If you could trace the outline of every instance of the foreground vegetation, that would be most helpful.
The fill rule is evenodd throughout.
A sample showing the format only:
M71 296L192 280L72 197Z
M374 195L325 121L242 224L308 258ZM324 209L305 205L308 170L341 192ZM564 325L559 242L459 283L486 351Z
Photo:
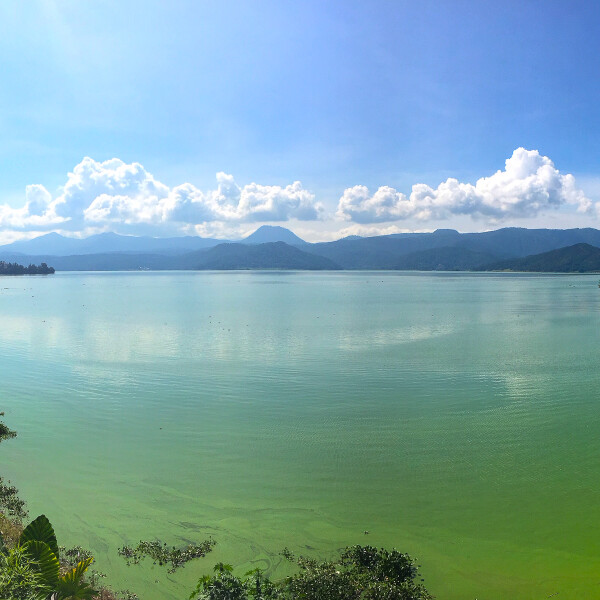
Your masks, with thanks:
M212 574L201 577L188 600L429 600L433 598L417 579L418 570L413 559L397 551L358 545L346 548L336 560L323 562L304 557L295 557L288 549L282 552L283 556L297 566L296 573L282 580L272 581L259 568L237 577L230 565L220 563L215 566ZM46 515L40 515L24 527L23 522L27 517L25 503L19 498L17 489L0 478L0 600L134 600L138 597L127 590L116 594L107 587L97 586L102 574L90 569L94 559L90 553L79 547L68 549L59 546L52 526ZM181 548L170 547L159 541L142 541L135 547L125 546L118 551L128 564L137 564L147 558L172 573L192 560L206 556L216 544L212 539ZM15 433L0 421L0 442L15 437Z

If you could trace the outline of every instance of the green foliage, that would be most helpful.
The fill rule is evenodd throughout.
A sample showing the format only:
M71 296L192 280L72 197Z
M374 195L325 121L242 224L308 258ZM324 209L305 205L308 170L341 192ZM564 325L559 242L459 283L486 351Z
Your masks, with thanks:
M18 519L22 519L27 516L27 512L25 508L25 502L18 497L18 489L10 484L10 482L5 483L2 477L0 477L0 513L5 514L10 517ZM4 440L16 437L16 432L12 430L4 423L0 420L0 442ZM4 412L0 412L0 416L4 416Z
M203 557L212 550L215 544L214 540L207 540L199 544L190 544L184 548L168 547L166 543L157 540L155 541L140 541L136 547L125 546L119 549L118 553L125 558L127 565L138 564L146 557L151 559L153 563L161 566L170 565L168 572L173 573L180 567L184 566L187 562L194 559Z
M13 486L8 482L5 483L2 477L0 477L0 512L16 519L24 519L27 515L27 511L25 507L25 502L19 498L17 488Z
M59 547L60 562L62 567L73 568L80 562L88 558L92 557L92 553L88 550L80 546L76 546L68 549L62 546Z
M51 589L40 585L40 583L35 565L30 557L23 548L17 547L9 552L0 552L0 598L15 600L42 600L50 593Z
M321 562L303 557L295 558L288 550L284 551L284 556L299 565L300 571L280 582L272 582L258 570L249 572L242 579L232 574L231 566L220 564L216 566L214 575L201 578L189 600L429 600L433 598L420 583L416 583L417 568L410 557L395 550L390 551L367 546L354 546L346 549L338 560Z
M395 549L389 551L385 549L377 549L371 546L361 546L357 545L348 548L344 551L341 557L342 564L363 574L371 574L379 580L388 580L403 581L410 580L415 578L418 570L414 562L409 555L399 552Z
M189 600L275 600L282 597L274 584L266 578L260 569L256 569L245 574L245 579L241 579L233 575L231 565L220 563L214 567L215 575L211 576L207 575L200 579L196 588L190 596Z
M72 548L67 548L60 546L59 549L61 570L72 569L77 566L80 562L92 557L92 553L88 550L80 546L76 546ZM89 569L86 572L86 579L92 587L96 588L99 584L100 580L106 578L106 574L94 569ZM102 591L103 595L101 596L103 600L110 600L115 599L111 592L110 595L108 591L105 587Z
M17 263L9 263L4 261L0 261L0 275L27 275L48 274L52 274L56 271L53 267L49 267L45 262L38 266L30 264L26 267Z
M121 590L118 597L115 597L115 600L139 600L139 597L134 593L128 590Z
M214 566L215 576L207 575L200 579L196 589L190 596L190 600L198 599L207 600L215 600L223 598L229 600L244 600L247 596L244 587L244 583L238 578L232 575L232 566L221 563Z
M96 592L91 585L84 580L84 575L93 560L92 556L87 556L62 576L60 574L59 549L52 525L44 515L40 515L23 530L16 545L10 549L2 545L0 555L0 598L13 598L20 600L43 600L51 596L53 600L91 600Z
M49 549L55 554L58 560L59 550L57 540L52 525L46 516L42 514L32 521L24 530L19 540L19 545L24 545L30 541L35 541L42 542L48 545Z
M20 546L30 559L35 568L39 581L42 586L51 588L58 579L60 570L60 565L57 557L45 542L36 540L31 540Z
M6 424L0 421L0 441L13 438L17 435L15 431L11 430ZM0 413L1 416L4 413Z
M286 594L285 598L300 600L429 600L431 597L424 587L415 581L418 569L410 557L395 550L390 551L369 546L354 546L348 548L343 552L339 561L322 563L302 557L295 560L301 570L298 574L288 578L283 586ZM292 554L286 553L289 559L294 560Z
M23 528L20 522L12 517L12 519L1 513L0 514L0 549L4 543L7 547L12 547L16 545L22 532Z
M83 576L94 559L90 557L78 563L71 571L60 577L55 585L57 600L87 600L92 598L96 593L92 586L83 580Z

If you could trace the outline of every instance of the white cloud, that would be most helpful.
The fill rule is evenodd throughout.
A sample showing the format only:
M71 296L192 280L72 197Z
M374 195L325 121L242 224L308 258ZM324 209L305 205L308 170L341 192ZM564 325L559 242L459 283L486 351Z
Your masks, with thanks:
M413 184L411 195L407 196L390 187L380 187L372 196L364 185L346 189L339 201L337 215L342 218L363 224L412 219L420 221L443 220L456 215L468 215L476 219L483 218L498 221L508 218L531 217L566 204L575 205L580 212L589 212L592 208L592 203L576 185L574 177L569 174L563 175L555 167L552 161L537 151L518 148L506 162L505 170L480 179L474 184L462 183L451 177L434 189L425 184Z
M98 162L86 156L69 175L62 193L52 204L52 208L59 216L77 221L83 217L88 221L103 220L97 218L105 215L107 220L112 220L121 209L128 218L146 222L153 217L149 214L156 212L155 206L163 199L168 196L169 188L157 180L138 163L127 164L117 158L102 162ZM94 218L90 218L85 214L89 209Z
M430 229L417 230L410 228L405 228L395 225L368 225L354 224L337 231L333 233L332 239L337 239L353 235L357 235L363 237L367 237L405 233L414 233L429 232Z
M286 186L250 184L239 187L230 174L217 173L217 188L206 193L188 182L172 188L159 181L139 163L128 164L117 158L101 162L86 157L68 174L67 181L55 198L41 185L27 186L25 206L16 209L6 205L0 206L0 229L41 230L59 227L63 230L78 231L87 228L108 228L131 233L150 232L159 234L189 231L214 222L221 222L231 225L261 221L315 220L321 218L324 208L298 181Z
M26 185L26 201L25 210L28 215L36 215L41 216L46 212L52 199L51 194L41 185Z
M577 224L585 226L585 219L600 218L600 203L590 190L598 188L596 179L581 182L589 197L580 189L572 175L560 173L549 158L534 150L518 148L507 161L504 169L470 184L451 178L434 188L422 183L414 184L409 196L385 185L371 194L367 187L359 185L345 190L337 206L336 220L298 180L286 185L238 184L232 175L219 171L212 189L202 190L189 182L170 187L157 179L139 163L128 163L116 158L101 162L85 157L67 176L65 183L54 196L42 185L27 185L23 206L16 208L7 204L0 205L0 238L7 239L8 232L21 232L22 236L53 230L77 236L104 231L135 234L166 235L192 234L233 239L256 228L256 223L291 223L309 240L318 235L331 239L354 234L366 236L450 227L489 229L500 223L518 220L530 226L547 219L582 219Z

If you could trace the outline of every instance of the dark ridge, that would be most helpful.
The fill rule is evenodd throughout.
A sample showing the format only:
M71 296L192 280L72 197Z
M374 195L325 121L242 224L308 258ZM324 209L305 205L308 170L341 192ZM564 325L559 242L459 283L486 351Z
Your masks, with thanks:
M590 272L600 272L600 248L586 243L580 243L566 247L517 259L500 261L487 265L485 270L502 271L543 272L581 273Z
M459 271L476 270L482 265L486 264L495 259L493 255L486 253L473 251L463 247L456 246L448 247L434 248L409 254L400 258L395 267L398 270L421 270L426 271L430 270L441 271Z
M299 270L335 270L340 269L339 265L327 258L310 254L283 242L273 242L255 245L249 244L221 244L196 255L197 261L194 268L206 270L268 269ZM185 260L189 260L193 257L189 255Z

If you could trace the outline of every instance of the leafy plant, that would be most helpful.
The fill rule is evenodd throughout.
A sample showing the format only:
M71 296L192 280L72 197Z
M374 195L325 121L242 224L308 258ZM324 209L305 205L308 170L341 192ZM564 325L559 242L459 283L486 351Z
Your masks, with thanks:
M250 571L241 579L233 575L233 569L231 565L219 563L214 567L214 576L206 575L200 579L195 589L190 596L189 600L275 600L282 597L275 585L258 569Z
M302 557L295 559L291 553L285 551L284 555L298 564L300 572L286 579L283 586L286 598L308 600L430 600L432 597L423 586L415 581L418 570L413 560L407 555L394 550L379 549L369 546L356 546L346 548L337 562L320 562Z
M279 582L272 582L259 570L252 571L240 578L233 575L231 567L220 563L214 568L214 575L201 578L189 600L431 600L431 596L422 585L415 581L418 570L413 560L407 555L394 550L377 549L373 547L353 546L346 549L337 561L321 562L304 557L295 558L288 550L283 551L283 556L299 565L299 572Z
M0 423L0 441L13 438L17 435L15 431L11 430L5 423L1 422ZM4 413L0 413L0 417L4 415Z
M0 513L5 514L10 517L18 519L22 519L27 516L27 512L25 508L25 502L18 497L18 492L17 488L4 481L0 476ZM9 439L16 437L16 432L12 430L4 423L0 420L0 442ZM0 416L4 416L4 412L0 412Z
M127 565L138 564L146 557L150 558L154 563L161 566L170 565L168 572L173 573L179 568L183 566L189 561L194 559L203 557L212 550L215 544L214 540L207 540L198 544L190 544L182 548L173 547L168 547L166 543L157 540L155 541L140 541L136 547L125 546L119 549L118 553L125 558Z
M0 554L0 598L4 598L14 600L41 600L46 597L50 590L45 590L40 587L40 583L33 563L29 555L25 552L23 548L17 547L9 552L4 549Z
M30 600L43 600L47 598L54 600L91 600L96 592L84 579L84 575L93 560L93 557L87 557L64 574L60 574L59 549L53 527L45 515L40 515L23 530L16 545L9 550L2 541L0 545L3 563L2 567L3 578L0 582L0 598L16 598Z

